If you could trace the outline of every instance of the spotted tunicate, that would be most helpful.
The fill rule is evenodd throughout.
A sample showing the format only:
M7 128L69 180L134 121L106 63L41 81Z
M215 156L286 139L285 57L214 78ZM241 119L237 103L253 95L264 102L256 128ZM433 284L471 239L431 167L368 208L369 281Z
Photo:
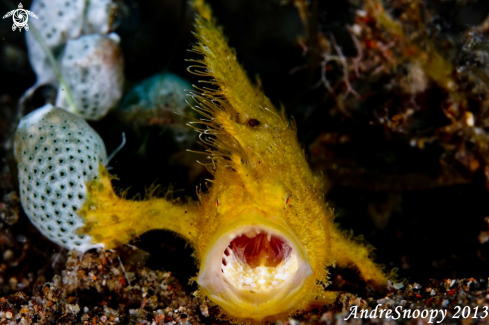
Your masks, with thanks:
M87 17L85 26L84 27L84 34L93 34L97 33L101 34L105 34L109 33L112 29L114 24L117 7L113 0L91 0L88 5L86 17Z
M75 104L80 115L86 119L93 120L97 120L105 116L108 111L117 105L122 95L123 81L123 62L122 53L118 44L119 39L117 35L113 33L109 35L96 34L83 36L75 40L69 40L66 47L61 63L61 69L72 95ZM58 90L58 96L56 102L56 106L63 107L68 107L66 93L61 85Z
M102 33L105 34L111 31L116 11L116 4L110 0L93 0L89 1L81 0L34 0L30 8L39 18L28 21L37 29L47 46L53 53L55 57L60 57L64 46L69 39L75 39L84 34ZM56 83L55 75L44 51L32 32L26 34L26 40L29 57L32 67L37 77L36 85Z
M35 226L46 236L56 243L69 249L75 249L82 251L103 245L93 243L90 236L80 234L76 231L85 224L84 220L78 213L87 200L87 190L86 183L95 180L99 175L99 166L105 164L107 160L105 145L99 135L89 126L85 120L60 108L48 104L22 118L16 131L14 152L18 165L19 188L22 206L26 214Z
M41 37L43 37L45 43L55 56L59 55L66 41L71 38L76 38L80 36L83 28L83 22L84 0L34 0L30 8L39 18L38 20L32 20L32 25L38 29ZM37 77L36 84L52 83L56 80L51 66L45 53L32 32L26 34L26 40L30 63Z

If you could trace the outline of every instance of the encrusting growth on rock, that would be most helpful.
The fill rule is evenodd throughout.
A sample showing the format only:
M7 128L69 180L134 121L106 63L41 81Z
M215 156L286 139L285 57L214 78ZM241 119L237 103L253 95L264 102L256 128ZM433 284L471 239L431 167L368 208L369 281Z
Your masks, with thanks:
M213 88L196 88L190 94L197 103L196 109L204 118L190 122L192 127L201 133L201 141L211 161L207 166L214 176L208 192L199 191L199 203L184 204L161 198L150 198L144 201L130 201L116 195L110 182L111 178L103 166L99 166L99 177L86 183L87 197L84 205L77 213L86 223L77 233L88 235L106 248L112 248L128 242L151 229L168 229L184 237L193 246L199 265L198 283L202 293L219 306L234 321L256 322L271 321L316 305L333 303L339 293L325 291L324 286L328 284L328 266L356 267L362 278L376 289L383 289L387 282L387 277L379 266L370 259L371 247L351 239L334 224L333 211L325 204L320 179L313 175L297 140L295 125L287 119L284 112L279 112L263 93L259 85L252 84L237 61L236 53L229 47L221 29L216 26L209 7L202 1L194 1L194 7L198 13L195 26L198 43L192 50L204 57L189 68L190 72L203 76Z

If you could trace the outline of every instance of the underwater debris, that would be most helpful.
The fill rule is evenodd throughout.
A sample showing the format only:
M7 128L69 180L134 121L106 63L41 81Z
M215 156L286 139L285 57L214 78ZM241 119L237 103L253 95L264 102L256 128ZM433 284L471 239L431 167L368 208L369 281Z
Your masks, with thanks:
M408 191L468 183L487 169L489 134L485 125L488 100L487 83L487 49L483 40L487 38L487 31L481 26L466 28L465 34L451 32L447 25L434 9L435 5L420 1L397 0L393 1L374 0L348 4L352 13L350 24L338 30L320 18L325 11L323 5L315 12L307 1L295 1L306 28L320 30L315 37L309 35L305 47L308 57L316 57L307 62L308 68L320 74L318 85L324 85L322 99L317 97L315 119L327 120L329 132L315 133L316 141L311 147L313 169L321 168L331 180L342 186L378 191ZM408 158L402 155L409 150ZM341 33L345 34L339 44Z
M483 220L488 224L488 230L486 231L481 231L478 238L479 238L480 245L481 244L483 244L489 241L489 217L487 217Z
M74 40L68 40L64 53L61 59L61 69L72 96L79 115L88 120L98 120L105 116L109 110L116 107L122 95L123 84L124 80L123 67L124 67L122 53L119 47L119 37L113 33L106 36L100 34L86 35ZM66 92L61 84L58 89L58 96L56 100L56 106L61 107L68 107Z
M19 215L19 211L17 203L18 203L19 199L15 192L12 192L5 196L2 203L0 203L0 220L7 224L11 226L18 222Z
M90 182L99 177L99 168L105 164L107 157L104 143L97 133L82 118L48 104L22 118L16 132L14 148L14 152L18 165L18 174L21 202L26 214L34 225L47 237L61 246L71 249L76 249L83 252L91 248L104 246L99 243L94 243L90 236L76 233L77 229L85 225L84 219L79 215L79 211L87 201L87 191L86 182Z
M38 287L32 296L21 292L0 298L0 322L23 324L56 322L56 324L102 323L107 324L132 323L143 324L176 322L180 324L199 323L198 302L196 297L186 294L176 279L168 272L150 270L143 266L145 255L144 251L122 248L114 252L104 251L87 253L82 256L75 251L70 252L65 268L60 275L56 275L52 280ZM98 295L97 299L92 299L95 291Z

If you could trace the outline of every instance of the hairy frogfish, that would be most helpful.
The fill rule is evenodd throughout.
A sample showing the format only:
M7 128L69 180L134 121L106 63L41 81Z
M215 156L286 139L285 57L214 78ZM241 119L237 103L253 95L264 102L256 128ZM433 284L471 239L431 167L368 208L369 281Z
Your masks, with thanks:
M353 239L334 223L333 211L325 202L320 178L313 175L297 139L295 124L286 117L283 109L278 111L261 90L260 83L253 84L237 60L235 51L229 47L222 31L216 24L209 7L201 0L192 3L198 14L195 25L198 42L191 51L203 56L189 67L189 71L205 78L206 87L196 87L190 93L202 118L193 120L188 124L199 132L201 142L210 161L207 166L213 177L208 191L198 190L198 202L183 203L162 198L151 198L141 201L128 200L117 195L111 186L111 177L105 167L107 160L103 141L84 120L59 108L47 106L23 118L16 133L15 154L18 162L21 199L26 213L40 230L58 244L83 251L95 247L114 248L128 242L153 228L171 230L187 240L194 250L199 269L196 279L200 292L221 308L230 319L240 322L261 322L272 321L304 310L311 306L333 303L339 293L325 290L329 282L329 267L355 267L363 280L376 289L382 289L387 284L387 274L371 260L371 247Z

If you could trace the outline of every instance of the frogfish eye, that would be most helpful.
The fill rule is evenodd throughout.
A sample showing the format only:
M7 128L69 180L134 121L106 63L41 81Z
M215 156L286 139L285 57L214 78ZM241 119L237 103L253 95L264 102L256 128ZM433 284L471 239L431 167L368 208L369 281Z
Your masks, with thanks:
M230 315L235 317L250 318L261 320L269 316L286 312L293 306L297 304L297 299L302 296L299 292L304 289L304 285L312 272L310 264L303 248L293 233L284 225L278 225L272 222L249 223L249 217L246 224L232 224L216 234L202 261L197 281L202 289L212 301L219 304Z

